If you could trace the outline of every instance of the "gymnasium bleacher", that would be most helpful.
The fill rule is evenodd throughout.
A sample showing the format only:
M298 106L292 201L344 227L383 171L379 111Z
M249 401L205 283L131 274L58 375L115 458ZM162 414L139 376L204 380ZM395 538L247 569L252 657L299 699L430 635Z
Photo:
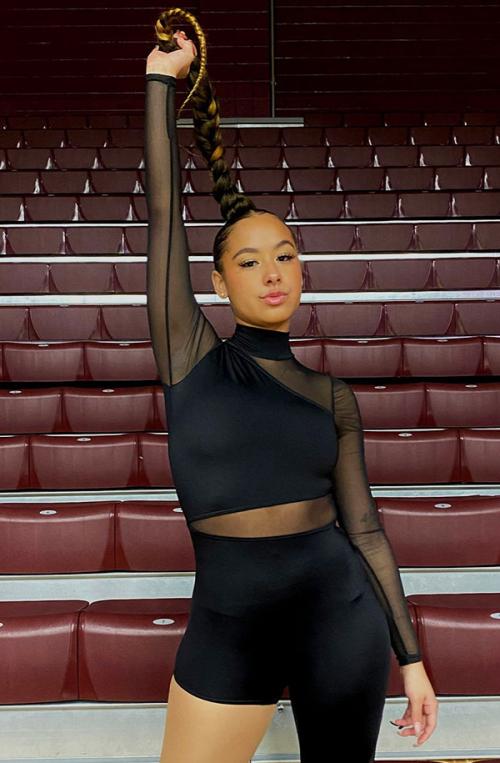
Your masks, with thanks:
M141 717L141 732L127 737L121 760L153 760L159 738L147 738L164 705L176 650L188 619L195 561L168 464L168 423L150 343L145 306L146 213L141 129L136 121L112 127L79 126L70 115L54 124L49 117L6 119L0 131L1 254L0 269L0 555L2 632L0 705L16 729L36 706L50 728L50 710L80 708L90 743L63 759L117 759L106 739L105 707L118 725ZM442 730L418 753L419 759L488 760L499 754L498 727L500 595L498 591L500 510L500 129L482 113L461 124L408 125L223 127L224 139L239 187L259 204L281 215L297 234L306 275L302 303L291 322L292 347L301 362L349 381L356 393L363 417L368 473L382 521L395 552L429 675L442 705ZM234 328L229 304L210 289L211 247L221 219L189 127L179 127L185 224L188 232L192 280L199 302L221 336L228 337ZM261 744L256 761L298 761L289 704L285 690L276 723ZM408 759L411 738L394 738L386 723L402 709L402 684L394 656L378 760ZM46 743L35 757L29 744L15 749L13 733L0 760L49 759ZM453 747L457 722L466 732Z
M391 0L303 3L292 0L254 0L250 6L215 0L188 6L208 33L208 67L220 100L226 158L240 190L285 220L297 235L305 276L302 301L290 324L293 351L302 363L348 381L356 394L362 415L368 476L382 523L393 548L428 674L439 701L438 725L431 738L418 749L391 724L408 706L394 655L375 761L500 762L500 101L498 88L500 9L497 0L470 2ZM158 763L175 654L188 622L195 572L193 549L169 466L169 427L148 330L145 289L147 235L143 119L145 58L155 43L154 24L163 7L144 3L73 4L33 0L26 6L4 0L1 13L0 211L0 763ZM232 335L234 324L229 302L218 298L211 285L212 243L222 222L207 168L196 146L189 102L178 121L182 169L183 211L190 249L191 278L198 302L222 338ZM299 763L298 744L287 689L251 763ZM335 762L358 763L348 751L335 750ZM331 749L316 763L333 763ZM179 88L178 106L187 93L185 81Z

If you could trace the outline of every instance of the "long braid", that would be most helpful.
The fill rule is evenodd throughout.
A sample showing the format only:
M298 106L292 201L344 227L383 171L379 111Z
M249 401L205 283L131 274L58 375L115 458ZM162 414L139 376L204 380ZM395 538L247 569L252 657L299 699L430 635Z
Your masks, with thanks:
M217 265L220 246L227 235L229 224L254 211L261 212L249 197L239 192L231 177L230 169L224 158L225 150L220 129L220 103L207 72L207 55L206 36L195 16L181 8L176 7L165 10L161 13L155 25L155 32L161 51L170 52L179 48L173 36L174 32L179 26L179 22L187 22L195 29L199 54L192 61L187 79L191 88L179 111L183 109L186 103L191 99L196 144L208 165L214 182L212 194L220 206L222 216L226 222L225 230L221 229L218 234L219 238L215 250L215 260Z
M167 53L180 49L173 36L174 29L178 28L179 23L185 22L192 25L195 30L198 41L197 47L199 51L199 55L193 61L190 68L191 73L196 61L196 76L187 78L191 87L190 91L180 107L177 117L178 118L183 108L192 96L194 91L199 85L201 80L206 74L206 63L207 59L206 46L206 36L195 17L189 12L181 8L176 7L165 10L161 13L155 24L155 32L158 42L160 50Z

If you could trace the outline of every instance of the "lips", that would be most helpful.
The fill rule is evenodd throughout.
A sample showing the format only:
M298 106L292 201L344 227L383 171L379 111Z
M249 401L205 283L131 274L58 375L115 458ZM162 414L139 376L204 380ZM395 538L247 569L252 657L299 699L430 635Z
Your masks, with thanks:
M277 305L283 303L287 296L284 292L272 292L263 297L263 301L270 305Z

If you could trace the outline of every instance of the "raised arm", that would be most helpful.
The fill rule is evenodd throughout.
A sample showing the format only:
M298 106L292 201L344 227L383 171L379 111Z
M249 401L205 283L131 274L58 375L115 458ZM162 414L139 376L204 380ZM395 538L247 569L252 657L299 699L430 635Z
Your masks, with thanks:
M221 340L197 303L192 288L189 269L187 236L182 218L179 152L177 138L175 105L176 75L146 71L145 123L144 141L145 157L146 196L148 215L147 270L147 308L153 349L162 382L170 386L182 380L203 356ZM155 51L156 55L167 57L172 54Z
M384 530L380 523L376 504L371 493L366 471L362 423L356 398L351 388L342 380L332 377L335 419L339 445L338 457L334 472L334 497L339 513L339 521L353 544L359 551L377 596L383 607L389 622L392 647L400 666L422 661L416 634L412 624L397 564Z

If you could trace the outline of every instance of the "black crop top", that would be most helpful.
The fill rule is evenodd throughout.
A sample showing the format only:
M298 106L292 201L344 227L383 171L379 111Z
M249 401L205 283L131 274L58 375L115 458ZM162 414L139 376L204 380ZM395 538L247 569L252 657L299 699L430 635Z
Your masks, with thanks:
M146 196L149 214L147 277L148 314L153 348L164 390L168 422L169 458L177 494L189 527L203 519L258 510L263 515L274 508L287 511L296 505L312 507L327 496L335 507L338 522L359 554L389 621L393 649L400 666L422 660L394 555L378 516L377 506L370 492L365 465L362 422L354 393L343 380L302 365L291 351L290 333L237 323L233 335L225 341L219 337L197 303L190 280L187 239L181 211L180 165L175 112L176 77L148 72L146 76L145 139Z

